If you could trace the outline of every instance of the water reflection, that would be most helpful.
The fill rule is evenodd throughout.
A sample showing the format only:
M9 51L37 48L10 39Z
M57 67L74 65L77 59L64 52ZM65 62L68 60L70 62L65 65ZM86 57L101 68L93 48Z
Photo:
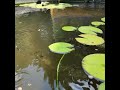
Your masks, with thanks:
M17 75L16 76L16 87L21 87L25 90L55 90L56 88L56 68L59 60L61 56L50 52L47 46L56 41L62 41L71 42L71 43L76 45L76 51L66 55L65 56L60 67L59 80L59 82L60 90L72 90L72 89L69 85L69 83L74 83L79 79L87 83L88 78L86 74L84 72L81 66L81 61L83 57L91 53L100 52L104 52L103 50L98 47L92 47L91 48L87 46L80 45L72 39L75 37L80 33L78 33L74 35L74 33L69 33L69 34L62 31L61 28L62 26L67 25L79 26L82 25L88 25L91 20L95 20L102 16L104 14L99 14L103 12L99 10L98 11L98 12L92 10L89 14L90 10L85 11L78 8L77 7L77 11L73 11L76 9L72 8L71 9L59 10L53 10L45 12L40 12L42 11L25 14L21 16L16 16L15 21L15 29L16 27L15 36L16 41L15 43L16 47L15 48L15 56L16 62L15 67ZM97 13L99 16L96 18ZM94 49L98 49L97 51ZM71 35L71 34L72 34L72 38ZM90 89L93 90L95 89Z

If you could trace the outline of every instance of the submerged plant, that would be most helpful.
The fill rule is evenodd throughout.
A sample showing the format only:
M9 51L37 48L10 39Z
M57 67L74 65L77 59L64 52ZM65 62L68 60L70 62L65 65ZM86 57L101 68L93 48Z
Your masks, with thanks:
M67 31L73 31L77 30L77 28L73 26L64 26L63 25L62 30Z
M102 83L98 86L98 90L105 90L105 83L106 82Z
M104 39L98 36L89 34L83 34L79 35L81 37L79 38L75 38L77 42L87 45L100 45L104 43Z
M96 54L91 54L84 57L82 62L82 66L86 73L91 75L95 78L101 81L104 81L105 79L105 54L98 53Z
M82 26L77 29L82 33L88 34L92 34L97 35L97 33L103 34L102 33L104 32L100 29L92 26Z

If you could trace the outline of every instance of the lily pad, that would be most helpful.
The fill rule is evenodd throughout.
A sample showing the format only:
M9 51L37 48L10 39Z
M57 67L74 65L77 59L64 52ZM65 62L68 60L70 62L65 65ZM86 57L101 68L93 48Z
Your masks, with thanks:
M21 4L18 6L29 7L34 8L47 9L55 9L53 8L60 9L65 9L67 7L72 7L72 5L67 3L60 3L56 5L57 4L48 4L47 2L47 5L45 1L44 3L45 5L43 7L43 4L32 3L26 4Z
M90 75L91 75L95 78L101 81L104 81L105 79L105 54L97 53L98 54L93 54L87 55L87 56L83 58L82 65L83 69Z
M71 51L75 50L73 45L69 44L70 43L60 42L56 42L58 43L54 43L48 46L51 51L55 53L62 54L70 53Z
M104 17L100 19L102 20L101 21L105 22L105 17Z
M78 35L83 38L75 38L77 42L88 45L100 45L104 43L104 39L98 36L89 34L80 34L82 35Z
M62 30L67 31L74 31L78 28L71 26L64 26L63 25Z
M30 3L26 4L21 4L18 6L28 7L32 7L30 8L34 7L33 8L38 4L34 3Z
M92 22L91 23L91 24L96 26L105 25L105 23L104 22L94 21Z
M88 34L92 34L97 35L97 33L103 34L102 33L104 32L100 29L92 26L82 26L77 29L82 33Z
M105 90L105 82L103 83L101 83L98 88L98 90Z

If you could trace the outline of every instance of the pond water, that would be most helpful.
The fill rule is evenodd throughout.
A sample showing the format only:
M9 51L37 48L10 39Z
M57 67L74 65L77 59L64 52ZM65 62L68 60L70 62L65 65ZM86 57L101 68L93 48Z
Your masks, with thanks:
M15 69L16 73L15 80L15 89L18 90L18 87L22 87L23 90L56 90L56 70L58 62L62 55L51 53L48 47L48 46L53 43L58 41L62 41L69 42L75 45L76 45L76 51L74 51L66 55L65 56L62 61L60 68L59 77L59 84L60 90L97 90L97 86L101 83L93 79L94 80L89 79L83 70L81 66L81 62L83 58L84 57L89 54L94 53L104 53L104 47L91 46L87 46L77 43L73 38L80 34L79 32L69 33L67 33L61 30L62 26L67 25L71 25L79 27L79 26L84 25L89 25L91 21L98 20L100 20L100 18L105 16L104 11L104 9L90 9L86 8L82 9L78 7L75 8L73 7L69 8L64 9L66 10L59 10L55 9L44 11L37 11L29 13L28 13L18 16L15 17ZM71 86L75 88L79 88L77 89L72 89Z

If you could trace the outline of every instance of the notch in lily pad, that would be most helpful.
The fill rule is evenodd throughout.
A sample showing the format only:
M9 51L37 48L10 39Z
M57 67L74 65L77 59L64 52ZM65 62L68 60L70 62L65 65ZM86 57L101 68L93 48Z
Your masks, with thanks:
M87 74L92 76L96 79L101 81L105 81L105 54L99 53L95 54L91 54L84 57L82 61L82 66L85 71Z
M98 86L98 90L105 90L105 83L106 82L102 83Z
M104 32L102 30L96 27L90 26L82 26L77 29L82 33L86 34L90 34L97 35L97 33L103 34L102 33Z
M101 21L105 22L105 17L104 17L100 19L102 20Z
M98 21L94 21L92 22L91 23L91 24L97 27L101 25L105 25L105 23L103 22Z
M89 34L82 34L78 36L82 37L80 38L75 38L77 42L82 43L80 44L91 45L100 45L104 43L104 39L98 36Z
M57 42L55 43L54 43L48 46L51 52L57 53L60 54L65 54L69 53L74 50L75 50L73 45L69 43L61 42Z
M63 25L62 30L67 31L73 31L77 30L77 28L73 26L64 26Z

